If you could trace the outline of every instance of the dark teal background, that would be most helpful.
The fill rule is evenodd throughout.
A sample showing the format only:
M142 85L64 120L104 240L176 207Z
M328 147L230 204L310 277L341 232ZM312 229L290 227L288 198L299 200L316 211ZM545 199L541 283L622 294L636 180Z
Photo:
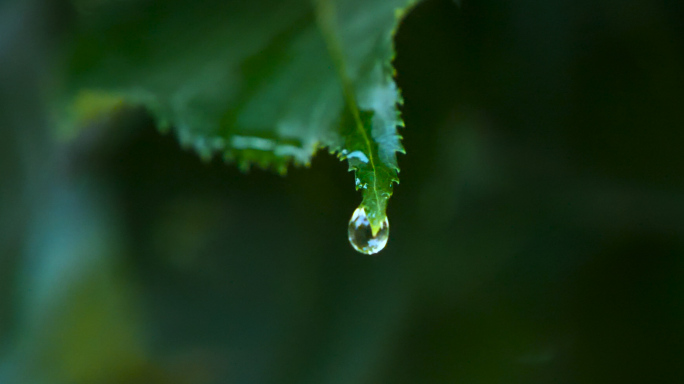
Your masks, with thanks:
M346 240L346 223L361 199L344 164L322 150L308 169L292 169L286 178L257 170L244 174L217 159L208 164L179 146L172 135L160 135L143 111L130 110L89 129L72 142L54 142L46 99L50 90L60 87L61 58L75 13L66 3L54 1L0 2L0 383L579 383L675 383L684 382L684 58L684 10L681 1L612 0L608 1L465 1L426 0L407 16L397 35L396 79L403 91L406 128L401 130L407 155L400 157L401 181L387 209L391 227L388 247L375 257L355 253Z

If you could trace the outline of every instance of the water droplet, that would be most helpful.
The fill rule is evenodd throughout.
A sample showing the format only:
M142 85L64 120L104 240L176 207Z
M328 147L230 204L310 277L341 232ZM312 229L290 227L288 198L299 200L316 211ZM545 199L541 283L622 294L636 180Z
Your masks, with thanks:
M381 227L375 236L373 236L371 227L365 209L360 207L355 210L349 223L348 232L348 238L354 249L361 253L370 255L380 252L385 246L388 240L389 234L389 223L386 217L381 226Z
M362 152L360 151L354 151L348 154L345 154L347 159L352 160L357 160L363 163L368 163L369 161L368 157Z

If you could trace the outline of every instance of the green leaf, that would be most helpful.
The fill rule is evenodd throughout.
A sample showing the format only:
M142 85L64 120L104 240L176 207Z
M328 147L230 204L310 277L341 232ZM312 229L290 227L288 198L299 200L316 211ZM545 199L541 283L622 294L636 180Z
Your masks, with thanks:
M403 13L415 1L407 0L214 0L130 1L78 1L79 19L69 66L68 90L60 110L67 111L67 126L76 127L88 124L111 106L118 106L121 100L128 104L145 106L156 118L162 130L174 129L183 145L194 148L204 159L220 152L226 160L235 160L243 170L255 165L285 173L289 164L308 165L317 149L325 147L349 162L350 169L356 172L356 188L363 190L363 200L373 231L377 231L383 219L393 183L398 183L396 152L403 152L397 127L404 125L396 108L402 99L393 79L393 34Z

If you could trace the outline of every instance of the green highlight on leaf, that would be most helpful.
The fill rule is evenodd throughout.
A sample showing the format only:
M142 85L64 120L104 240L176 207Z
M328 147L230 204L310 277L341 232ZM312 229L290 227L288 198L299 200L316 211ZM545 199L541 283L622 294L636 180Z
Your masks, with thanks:
M170 0L162 2L103 2L90 5L79 15L75 41L69 63L68 87L56 105L71 104L78 113L65 113L62 121L75 126L87 123L91 116L124 103L145 106L156 119L160 128L173 130L184 147L192 148L207 160L218 154L245 170L257 166L284 174L290 164L308 166L317 149L326 148L349 162L349 170L355 172L356 186L363 194L362 203L374 235L385 219L387 205L394 184L399 182L396 152L404 152L396 129L403 124L397 108L402 99L393 79L393 36L401 18L416 1L406 0L200 0L193 1Z
M124 98L116 94L105 92L98 92L87 90L83 90L77 93L70 105L67 112L68 116L68 120L60 122L56 127L55 135L58 140L63 141L69 141L77 137L81 129L109 115L123 107L124 103Z

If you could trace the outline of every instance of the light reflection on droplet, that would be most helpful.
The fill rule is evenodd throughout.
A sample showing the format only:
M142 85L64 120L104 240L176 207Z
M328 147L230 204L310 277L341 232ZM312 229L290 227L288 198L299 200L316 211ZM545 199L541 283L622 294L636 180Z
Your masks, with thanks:
M346 155L346 158L352 160L357 160L363 163L368 163L369 161L368 157L362 152L360 151L354 151Z

